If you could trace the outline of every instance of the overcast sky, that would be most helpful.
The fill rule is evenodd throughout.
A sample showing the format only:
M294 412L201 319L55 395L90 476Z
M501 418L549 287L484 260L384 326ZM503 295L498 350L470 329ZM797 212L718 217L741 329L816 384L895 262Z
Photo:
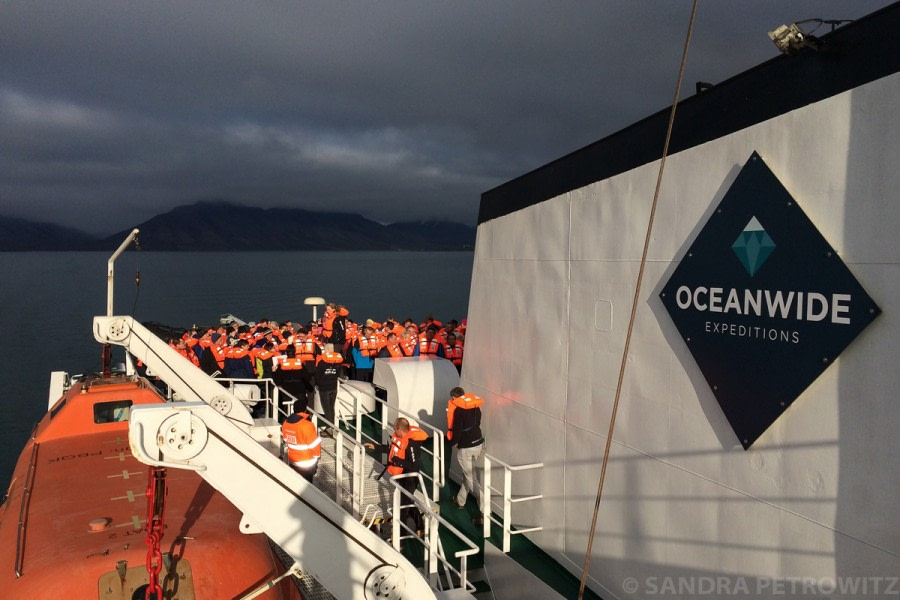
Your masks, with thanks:
M439 218L474 224L481 193L603 137L671 104L692 0L308 1L169 1L3 0L0 4L0 214L65 224L96 234L110 234L179 205L203 199L226 199L248 205L356 212L382 222ZM886 0L701 0L682 96L693 94L695 81L719 82L778 54L766 32L781 24L810 18L853 19L891 3Z

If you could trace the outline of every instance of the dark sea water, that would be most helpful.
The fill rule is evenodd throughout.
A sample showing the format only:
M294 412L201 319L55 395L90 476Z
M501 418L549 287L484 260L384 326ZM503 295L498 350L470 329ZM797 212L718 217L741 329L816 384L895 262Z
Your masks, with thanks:
M473 260L472 252L292 252L192 253L136 252L129 250L116 263L115 314L130 314L142 321L152 320L179 327L215 323L221 313L231 313L245 320L273 319L306 322L312 317L312 308L303 305L304 297L317 296L346 305L353 320L411 317L420 322L429 313L439 320L462 319L466 317ZM59 370L75 373L100 370L100 347L91 334L92 316L106 313L106 264L109 254L90 252L29 252L25 253L0 253L0 327L7 348L0 361L0 483L4 495L17 458L33 427L47 410L50 371ZM140 270L141 286L135 286L135 272Z

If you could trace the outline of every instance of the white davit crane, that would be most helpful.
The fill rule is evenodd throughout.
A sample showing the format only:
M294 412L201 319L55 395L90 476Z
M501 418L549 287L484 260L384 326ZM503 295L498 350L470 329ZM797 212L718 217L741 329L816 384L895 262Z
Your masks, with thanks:
M423 600L471 596L433 590L423 576L406 558L252 438L247 431L253 422L246 408L234 396L130 317L94 317L94 335L99 342L122 345L188 401L132 407L130 418L129 441L133 455L144 464L194 470L245 514L239 526L244 533L265 533L338 600Z
M113 344L125 347L128 352L143 363L185 401L192 402L205 402L246 430L254 425L253 418L245 405L223 386L207 375L132 317L128 316L95 316L93 323L93 331L95 339L102 344Z

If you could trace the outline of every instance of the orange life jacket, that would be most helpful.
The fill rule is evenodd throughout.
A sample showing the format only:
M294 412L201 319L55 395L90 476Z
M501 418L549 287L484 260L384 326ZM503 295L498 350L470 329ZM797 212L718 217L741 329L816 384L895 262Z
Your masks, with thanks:
M435 337L429 343L426 339L422 339L419 344L420 347L419 350L420 355L436 355L438 352L438 347L443 344Z
M279 355L274 351L266 350L263 348L259 348L255 354L254 365L257 371L258 376L262 378L264 371L261 367L261 364L266 362L267 360L272 359ZM257 362L260 362L260 367L257 366Z
M293 358L283 357L278 363L278 368L285 370L299 370L303 368L303 361L297 357Z
M328 310L324 316L322 324L323 330L322 332L323 336L330 339L333 334L333 323L337 315L335 311Z
M298 413L301 419L294 422L287 420L282 424L282 436L288 451L288 458L293 466L303 469L309 469L317 465L321 451L321 440L314 424L308 419L309 415L305 413Z
M316 365L320 362L324 362L334 364L338 364L343 362L343 358L341 354L334 352L325 352L319 355L316 360Z
M484 401L481 397L468 393L458 397L452 397L448 403L447 416L448 428L447 437L448 441L453 439L453 429L456 410L468 410L481 407Z
M176 351L185 358L193 363L194 365L199 367L199 361L196 356L192 351L188 350L182 350L175 347Z
M341 309L338 311L327 309L322 322L322 335L326 338L330 339L333 335L333 321L339 316L343 316L345 317L349 315L349 311L345 309Z
M393 357L402 357L406 356L406 355L398 342L394 344L388 344L385 346L388 350L392 358Z
M407 339L400 342L401 346L403 350L405 356L414 356L415 349L418 344L418 340L412 336Z
M463 354L463 347L457 342L452 346L445 344L445 357L453 362L454 365L461 366L462 362Z
M256 358L264 361L276 356L278 354L274 351L262 349L256 352Z
M390 449L388 459L388 464L390 464L392 458L406 459L407 449L411 440L419 442L425 441L428 437L427 433L415 426L410 425L409 430L406 436L402 438L394 434L391 439ZM389 474L394 475L400 474L404 471L402 467L390 465L387 470Z
M224 369L225 361L225 353L222 347L217 344L212 344L209 349L213 354L215 360L220 370Z
M245 348L235 346L231 348L229 352L226 352L226 357L236 359L242 358L249 355L249 351Z
M317 347L315 339L308 336L304 342L295 342L295 346L297 349L296 357L305 362L315 362L317 353L316 351Z
M358 341L360 352L364 357L372 357L376 356L380 348L380 344L375 336L369 336L359 335Z

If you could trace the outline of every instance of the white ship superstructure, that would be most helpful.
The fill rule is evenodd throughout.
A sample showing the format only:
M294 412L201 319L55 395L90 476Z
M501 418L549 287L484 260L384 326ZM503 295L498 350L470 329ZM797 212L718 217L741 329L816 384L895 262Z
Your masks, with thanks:
M763 596L805 580L818 597L847 597L896 583L900 567L900 521L895 507L900 490L899 375L900 205L900 118L896 107L900 92L900 6L894 5L823 37L821 47L781 56L679 103L638 301L591 559L588 586L605 598L701 597L704 583L721 581L716 597ZM470 302L463 386L485 398L485 433L490 454L515 464L543 462L544 468L517 479L515 493L544 495L542 500L518 506L515 520L544 526L527 536L577 574L581 573L668 116L667 110L488 192L482 198ZM783 187L828 246L821 260L841 260L869 300L846 291L823 269L796 266L795 282L783 281L781 303L791 291L791 307L741 309L753 281L791 273L783 258L804 249L779 215L753 224L754 210L780 215L781 208L756 208L771 195L768 188L746 189L740 176L757 161ZM676 272L697 260L691 248L718 232L718 254L690 275L713 282L674 289L684 310L702 308L706 331L682 328L663 295ZM753 264L739 247L741 233L766 230L773 237L774 250L753 246ZM757 437L741 435L741 420L754 418L775 400L770 421L753 424ZM732 224L720 214L724 207L748 213ZM736 281L738 304L731 302L725 272ZM803 354L822 344L818 367ZM851 320L861 328L850 337L843 328L857 309ZM759 294L762 303L779 291L766 286ZM750 368L778 356L775 366ZM789 381L804 370L809 381ZM829 355L828 343L842 347Z

